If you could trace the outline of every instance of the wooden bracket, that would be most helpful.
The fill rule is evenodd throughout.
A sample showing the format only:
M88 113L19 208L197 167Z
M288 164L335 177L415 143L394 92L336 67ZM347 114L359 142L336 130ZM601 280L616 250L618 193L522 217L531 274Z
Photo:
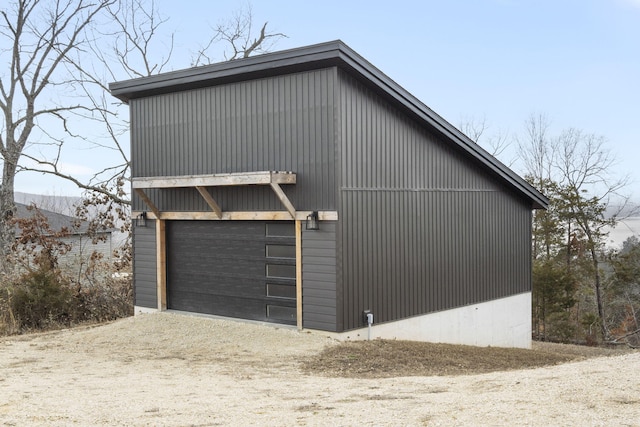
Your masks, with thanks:
M276 183L272 182L270 185L273 190L278 198L285 207L293 219L297 218L296 217L296 211L294 207L280 186Z
M212 210L212 211L216 213L218 219L222 219L222 210L210 194L206 189L206 188L200 186L196 186L197 191L198 191L205 200Z
M140 196L145 203L154 214L157 217L161 216L159 210L151 200L145 193L142 188L134 188L135 192Z

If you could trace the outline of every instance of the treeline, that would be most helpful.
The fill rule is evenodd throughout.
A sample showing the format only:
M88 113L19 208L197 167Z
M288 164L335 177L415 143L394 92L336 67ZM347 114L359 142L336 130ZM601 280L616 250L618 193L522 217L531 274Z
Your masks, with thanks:
M534 339L595 345L625 343L632 346L640 346L640 241L635 237L629 238L620 250L606 247L608 230L621 218L622 213L630 211L628 198L621 196L628 179L614 176L615 160L605 146L604 138L573 129L568 129L555 136L548 135L548 126L544 116L530 118L528 125L528 138L520 144L520 153L527 167L526 179L550 199L549 210L535 210L532 227L533 284L532 307Z
M533 329L534 339L592 344L609 343L626 343L636 346L640 345L640 324L637 319L640 312L640 239L630 236L619 250L609 249L605 246L606 238L605 227L612 224L616 219L604 217L605 207L597 198L587 196L573 186L545 180L536 184L551 199L548 211L535 211L533 226Z

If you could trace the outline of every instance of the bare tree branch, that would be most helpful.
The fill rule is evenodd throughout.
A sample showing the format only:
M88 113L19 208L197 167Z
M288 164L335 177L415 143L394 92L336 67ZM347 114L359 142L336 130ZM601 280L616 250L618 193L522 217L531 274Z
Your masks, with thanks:
M485 138L486 132L489 128L485 116L478 120L472 117L463 119L458 128L473 141L477 144L481 146L496 158L501 158L505 151L511 144L509 141L509 136L507 133L499 131ZM501 159L506 164L512 165L513 161L505 161L505 159Z
M3 167L0 191L0 252L3 259L14 229L6 224L16 210L13 202L15 175L19 172L38 172L62 178L85 190L95 192L122 204L131 203L122 188L130 173L126 107L109 97L107 82L127 78L143 77L162 72L169 65L174 45L174 34L164 37L160 31L168 20L160 15L154 0L7 0L10 4L0 6L0 47L0 59L7 69L0 79L0 153ZM214 43L224 41L231 50L230 58L243 57L267 51L284 34L268 32L266 21L256 34L252 34L252 16L250 7L237 13L230 24L220 24L213 38L199 53L198 63L207 56ZM97 149L118 157L109 165L103 166L88 179L65 172L65 153L71 150ZM20 165L20 158L33 162ZM93 130L85 131L87 122ZM80 132L80 122L85 125Z
M114 166L107 168L95 173L89 183L85 183L74 176L63 172L59 168L59 157L52 161L47 161L27 155L23 156L30 159L44 168L39 168L20 166L20 170L54 175L72 182L82 189L99 193L108 196L116 202L125 205L130 205L130 199L120 196L109 190L108 185L111 182L119 178L124 178L127 174L129 166L128 163ZM97 179L105 173L110 171L113 172L109 177L98 182L91 182Z
M212 28L214 35L198 51L196 56L192 60L192 66L206 65L215 62L208 52L212 46L220 42L224 42L231 53L224 52L224 60L232 60L240 58L246 58L253 54L268 53L275 43L279 40L288 36L282 33L271 33L267 32L268 21L263 24L257 36L253 36L253 13L250 4L246 8L242 8L235 13L232 19L226 22L219 23L216 27Z
M535 186L544 180L552 180L552 165L555 161L555 156L556 152L555 143L549 136L550 120L543 114L531 114L525 122L526 139L518 139L518 150L520 157L524 163L525 174L533 178Z
M174 44L174 33L170 34L170 42L159 49L155 44L158 38L158 29L169 20L160 16L155 1L151 0L149 8L140 0L121 0L120 2L108 8L109 13L118 28L111 35L115 38L112 50L113 56L130 78L149 76L154 74L161 73L168 64L172 56ZM166 56L161 57L157 62L152 60L152 51L166 52Z

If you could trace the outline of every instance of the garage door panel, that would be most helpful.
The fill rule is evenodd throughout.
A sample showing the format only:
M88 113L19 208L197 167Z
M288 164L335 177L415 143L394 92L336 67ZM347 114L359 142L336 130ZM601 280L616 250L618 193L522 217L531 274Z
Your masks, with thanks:
M212 259L206 265L189 263L184 263L180 266L182 270L191 269L191 271L185 271L181 278L191 280L192 278L196 280L203 280L207 282L211 282L216 280L220 277L230 276L255 277L264 277L264 266L260 264L260 260L235 259L235 263L228 262L218 263ZM241 261L254 261L244 263Z
M184 242L180 245L173 245L172 250L185 254L194 259L199 260L215 258L225 259L226 258L249 257L264 258L264 243L252 241L225 241L221 240L202 242L204 236L195 236L189 239L194 243L190 245L189 242ZM180 238L187 238L185 235Z
M168 293L175 295L182 293L194 293L210 295L224 295L229 296L233 295L241 297L249 297L256 298L262 294L266 283L263 281L259 282L254 280L248 279L224 278L208 285L187 283L175 285L169 289Z
M209 286L219 282L228 280L234 278L240 279L240 286L244 282L264 280L265 271L264 267L252 265L242 268L242 266L229 266L222 272L212 267L208 268L193 264L183 263L176 274L170 274L171 280L176 283L191 284L198 286Z
M295 312L295 301L290 302L284 301L278 301L266 303L261 299L244 298L235 296L227 296L200 294L184 295L180 301L180 310L229 317L271 322L295 324L295 318L286 314Z
M172 221L167 223L167 307L173 309L280 323L295 324L296 302L293 292L287 291L286 287L295 287L295 230L293 222L235 221Z

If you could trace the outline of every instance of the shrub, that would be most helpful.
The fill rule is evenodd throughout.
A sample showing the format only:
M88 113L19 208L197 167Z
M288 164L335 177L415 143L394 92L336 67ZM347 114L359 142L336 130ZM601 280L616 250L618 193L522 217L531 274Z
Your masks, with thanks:
M45 215L35 206L27 208L35 213L31 217L15 219L15 225L22 230L13 247L15 270L0 279L0 335L18 333L36 329L48 329L63 326L71 326L79 323L108 321L127 316L133 315L133 291L130 271L131 251L129 238L122 247L113 252L113 260L105 260L103 255L97 251L91 251L89 257L80 256L76 259L60 261L60 257L68 255L72 247L64 240L70 232L66 229L52 230ZM113 229L115 220L110 212L116 208L111 206L90 222L87 233L93 244L105 237L98 232ZM130 223L127 219L124 210L120 209L116 218L123 221L121 232L130 231ZM86 210L80 220L88 221L87 214L90 207L97 207L96 203L90 201L83 205Z
M575 335L575 327L570 318L570 314L567 310L562 312L556 312L549 315L546 322L547 328L546 334L549 341L568 343L566 342L572 342Z
M35 270L25 273L18 282L5 290L12 297L8 299L12 313L21 330L28 329L44 329L61 324L68 325L75 321L78 305L73 292L68 283L56 269L40 265Z
M130 277L117 278L109 277L100 281L99 285L81 287L77 296L83 319L87 321L101 322L114 320L119 318L133 315L133 292L132 283Z
M0 335L10 335L19 332L19 323L14 314L11 302L13 298L13 287L5 284L0 287Z
M0 286L0 335L20 333L28 331L66 327L85 322L103 322L133 315L133 292L131 276L124 274L117 278L104 273L98 281L71 281L57 268L41 263L35 268Z

